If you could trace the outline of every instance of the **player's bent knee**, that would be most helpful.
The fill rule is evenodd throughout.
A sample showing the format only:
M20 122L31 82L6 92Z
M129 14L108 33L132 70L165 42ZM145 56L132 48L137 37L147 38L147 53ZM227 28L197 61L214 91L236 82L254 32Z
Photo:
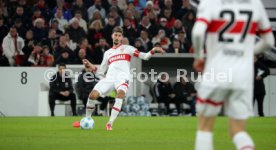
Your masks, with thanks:
M89 95L89 99L95 100L98 99L98 98L100 95L98 91L93 90Z
M121 90L118 90L117 93L116 98L121 98L122 100L125 96L125 91Z

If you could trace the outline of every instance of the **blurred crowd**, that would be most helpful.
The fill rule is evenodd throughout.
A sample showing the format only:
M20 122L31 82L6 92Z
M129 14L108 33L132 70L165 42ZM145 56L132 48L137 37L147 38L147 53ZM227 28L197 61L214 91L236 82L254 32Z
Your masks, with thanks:
M1 44L0 57L0 66L54 66L61 63L70 64L82 64L81 60L85 58L96 64L101 64L104 51L108 50L112 45L111 33L113 28L117 26L123 27L125 37L123 43L133 45L143 52L147 52L154 46L161 46L168 53L192 53L191 46L191 32L195 19L195 10L190 4L189 0L90 0L14 0L0 0L0 40Z

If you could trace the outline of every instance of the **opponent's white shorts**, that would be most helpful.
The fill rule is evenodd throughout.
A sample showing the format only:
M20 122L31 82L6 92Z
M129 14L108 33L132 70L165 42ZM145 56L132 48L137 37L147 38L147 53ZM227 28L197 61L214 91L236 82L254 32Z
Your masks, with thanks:
M110 92L114 90L119 91L117 90L122 90L126 93L128 89L128 84L129 80L125 79L113 80L114 79L103 78L105 79L101 79L95 86L93 90L95 90L99 92L101 94L99 95L103 97L105 96L110 93Z
M225 114L231 118L240 120L244 120L248 118L253 115L253 109L252 98L253 90L251 89L246 90L240 89L224 89L217 87L201 86L198 91L197 103L196 108L198 113L203 115L206 116L214 116L218 115L221 110L223 104L224 108Z

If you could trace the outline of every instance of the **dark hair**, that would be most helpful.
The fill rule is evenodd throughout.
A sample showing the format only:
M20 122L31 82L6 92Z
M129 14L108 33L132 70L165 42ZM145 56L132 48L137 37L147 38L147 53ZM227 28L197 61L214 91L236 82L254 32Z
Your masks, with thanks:
M58 67L61 67L62 66L66 68L66 64L65 63L62 63L58 64Z
M80 42L77 44L81 45L86 39L87 41L87 38L82 38L84 37L80 38L78 42Z
M114 28L112 33L119 32L123 34L123 29L121 27L117 26L115 27Z
M16 8L20 8L24 9L23 6L19 5L17 6L16 7Z

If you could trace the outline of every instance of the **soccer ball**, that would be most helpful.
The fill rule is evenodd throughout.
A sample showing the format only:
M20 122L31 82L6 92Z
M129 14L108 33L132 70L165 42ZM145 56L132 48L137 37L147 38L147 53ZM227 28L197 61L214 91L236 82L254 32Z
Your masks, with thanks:
M94 128L94 120L90 117L85 117L81 119L80 124L81 129L88 130L90 130Z

